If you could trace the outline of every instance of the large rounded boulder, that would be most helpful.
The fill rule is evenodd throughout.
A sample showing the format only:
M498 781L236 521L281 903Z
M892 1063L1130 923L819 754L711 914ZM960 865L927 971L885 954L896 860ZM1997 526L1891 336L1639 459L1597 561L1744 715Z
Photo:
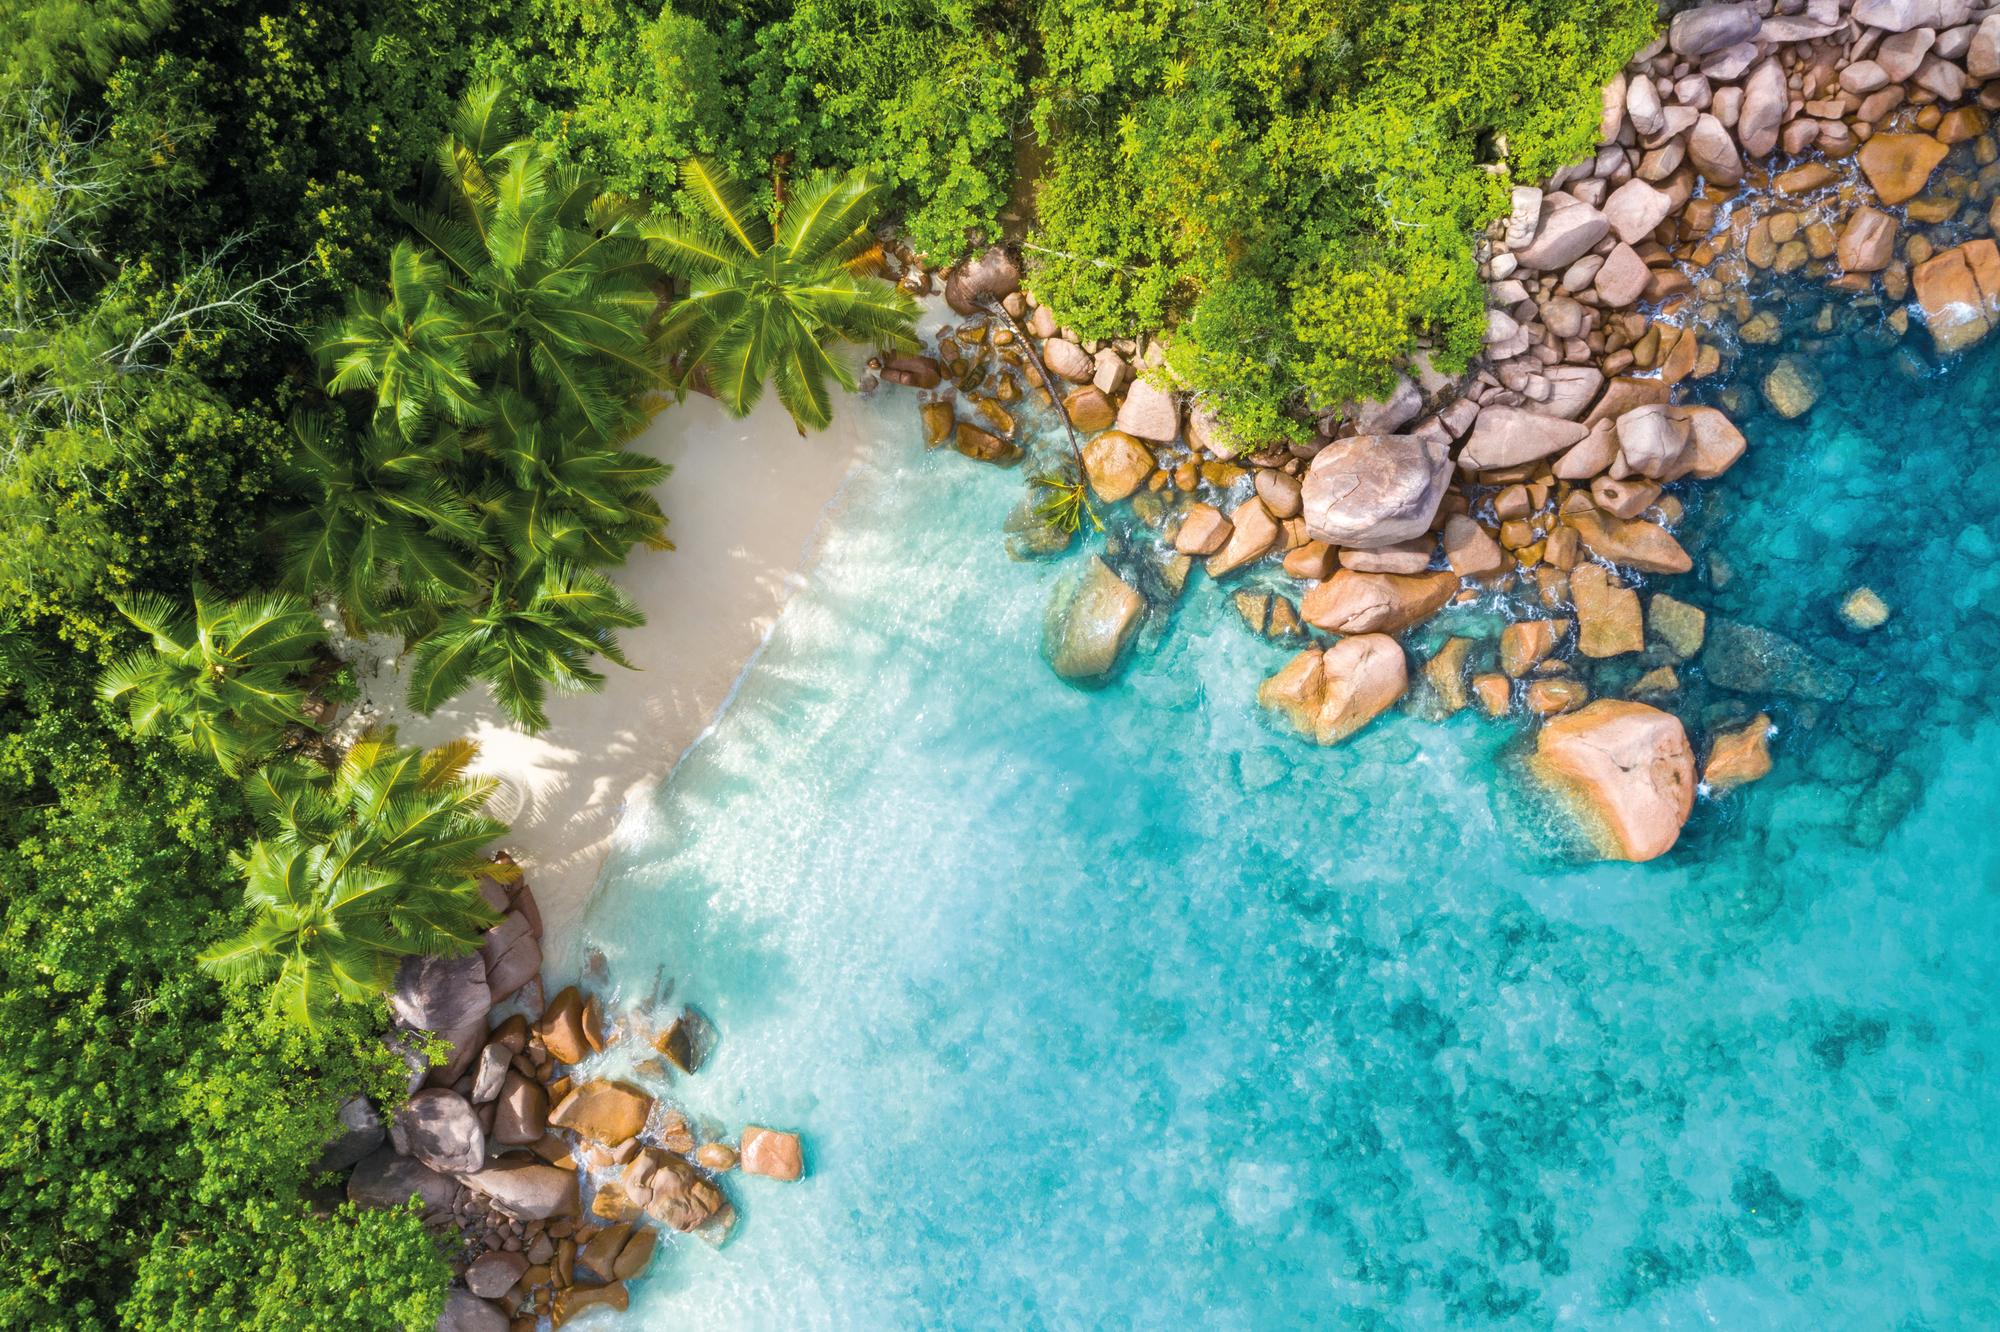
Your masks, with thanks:
M1310 536L1335 546L1352 549L1376 549L1424 535L1430 529L1452 474L1448 448L1438 441L1414 435L1361 435L1330 443L1315 456L1301 486L1303 514Z
M1285 717L1297 731L1324 746L1338 743L1366 726L1405 694L1408 682L1406 655L1396 640L1384 634L1362 634L1344 638L1323 651L1316 648L1302 652L1260 687L1259 699L1264 707Z
M1093 556L1078 579L1057 589L1044 626L1044 653L1058 676L1083 683L1095 683L1109 677L1136 630L1145 608L1144 598L1100 558Z
M1692 808L1696 785L1694 755L1682 723L1671 714L1640 703L1601 699L1574 713L1551 720L1541 731L1532 763L1537 776L1569 802L1605 859L1649 861L1671 849Z
M962 316L973 315L985 301L999 301L1019 289L1021 277L1020 265L1006 249L995 246L976 257L956 266L947 274L944 286L945 300L952 310Z

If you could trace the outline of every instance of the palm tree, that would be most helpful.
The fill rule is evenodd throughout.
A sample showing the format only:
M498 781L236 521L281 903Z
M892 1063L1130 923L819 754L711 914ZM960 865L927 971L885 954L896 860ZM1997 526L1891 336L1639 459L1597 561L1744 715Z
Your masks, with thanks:
M137 594L114 602L128 620L151 636L152 644L108 667L99 678L99 693L106 702L127 707L134 731L143 737L170 731L179 746L212 757L227 773L271 750L286 724L303 721L304 690L289 678L306 669L325 640L325 628L302 600L285 593L257 594L232 603L220 601L212 591L196 583L191 617L157 594Z
M836 341L912 348L916 303L891 283L846 268L872 244L868 226L884 190L864 173L821 173L806 180L785 206L775 229L751 208L747 191L706 164L693 160L682 166L683 186L704 215L690 222L655 220L641 226L659 266L688 283L687 295L671 309L661 329L662 344L679 358L684 375L701 374L726 409L739 417L752 411L768 379L800 428L824 428L832 418L827 379L853 390L854 372L829 346Z
M270 1006L303 1027L316 1026L337 1003L368 1002L387 990L403 957L468 952L498 917L479 894L479 876L506 878L517 872L511 865L486 859L482 849L506 828L481 812L494 783L467 779L465 770L476 749L467 741L426 752L396 746L392 734L364 736L332 773L300 763L271 764L252 777L248 795L264 834L236 861L254 917L247 929L201 954L200 965L221 979L272 980Z
M647 327L659 301L651 283L658 274L638 236L629 204L600 192L597 180L576 167L557 163L550 150L518 133L498 85L486 85L470 93L454 118L452 135L440 154L437 205L408 214L411 225L443 260L450 295L500 383L574 413L609 435L638 391L662 383L660 360Z
M0 615L0 699L17 688L36 685L47 679L36 642L21 627L17 617Z
M283 474L291 489L306 498L308 506L283 516L273 525L283 550L282 585L306 597L335 594L351 623L361 628L412 627L423 620L426 608L470 597L479 588L476 556L484 541L478 514L454 488L457 436L435 437L420 445L407 445L398 437L373 430L355 438L334 432L321 414L301 413L290 424L295 446Z
M387 292L367 292L357 288L350 293L347 313L323 337L319 351L334 369L327 388L334 393L357 389L373 390L377 420L389 419L406 442L422 439L438 415L462 424L480 416L479 390L471 375L471 361L486 335L451 298L442 264L405 240L392 250Z
M629 669L612 631L642 625L643 615L610 581L594 571L550 561L496 579L484 604L467 605L446 612L436 629L416 646L410 684L410 702L419 712L430 713L476 678L488 681L500 706L523 728L537 732L548 725L544 704L549 686L563 692L590 692L602 687L604 676L588 665L595 654Z
M628 407L615 435L606 437L582 417L544 414L520 394L497 393L493 418L482 437L482 447L500 467L506 484L490 488L481 506L517 568L549 560L598 566L623 564L633 544L671 550L664 534L666 518L652 492L671 469L653 459L616 446L645 425L645 414Z

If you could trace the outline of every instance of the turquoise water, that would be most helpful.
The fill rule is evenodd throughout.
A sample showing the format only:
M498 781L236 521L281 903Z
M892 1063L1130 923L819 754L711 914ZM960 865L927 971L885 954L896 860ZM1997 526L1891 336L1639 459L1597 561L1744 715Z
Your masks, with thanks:
M1751 456L1696 503L1689 530L1701 573L1661 584L1714 610L1783 632L1860 682L1843 703L1724 695L1691 680L1689 709L1721 719L1766 706L1778 725L1772 778L1698 810L1679 850L1651 866L1575 864L1517 771L1517 727L1393 715L1337 750L1314 750L1276 731L1253 706L1255 684L1288 654L1250 638L1221 592L1197 573L1181 605L1149 626L1123 679L1095 694L1063 686L1038 656L1043 605L1075 554L1053 565L1010 561L1000 529L1024 478L917 448L909 398L876 404L886 421L809 578L720 724L624 833L585 930L627 993L665 971L722 1033L711 1065L670 1092L697 1119L731 1132L746 1120L802 1129L811 1176L797 1186L731 1177L743 1223L729 1246L671 1245L636 1291L630 1327L1977 1328L2000 1324L2000 1037L1992 1018L2000 960L2000 726L1993 700L2000 639L2000 466L1988 434L2000 396L2000 346L1945 375L1864 339L1818 345L1828 393L1804 423L1744 414ZM1872 637L1842 629L1834 607L1865 580L1897 610Z

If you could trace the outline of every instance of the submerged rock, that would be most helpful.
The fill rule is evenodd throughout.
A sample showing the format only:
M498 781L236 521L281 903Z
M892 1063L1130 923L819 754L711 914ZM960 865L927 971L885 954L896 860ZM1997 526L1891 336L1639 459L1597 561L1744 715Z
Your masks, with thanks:
M1769 773L1772 763L1767 744L1771 721L1768 715L1760 713L1747 725L1720 733L1716 737L1702 775L1703 782L1713 793L1720 794L1760 779Z
M1604 858L1645 862L1667 852L1674 844L1692 808L1695 790L1694 758L1679 718L1645 704L1618 700L1600 700L1549 722L1539 735L1532 767L1541 779L1569 801Z
M1119 577L1101 557L1093 556L1074 585L1057 589L1044 630L1044 652L1055 672L1064 678L1082 682L1101 681L1113 671L1136 629L1146 606L1140 593Z
M1772 409L1785 419L1795 419L1810 411L1817 401L1818 389L1815 375L1800 357L1787 355L1780 358L1765 376L1761 385L1763 396Z
M1853 590L1843 601L1840 608L1840 616L1849 627L1859 631L1867 631L1880 627L1889 617L1891 610L1878 594L1866 586Z
M1827 703L1844 699L1854 689L1853 677L1788 638L1766 629L1720 618L1712 618L1700 660L1711 684L1737 692L1759 694L1780 693Z

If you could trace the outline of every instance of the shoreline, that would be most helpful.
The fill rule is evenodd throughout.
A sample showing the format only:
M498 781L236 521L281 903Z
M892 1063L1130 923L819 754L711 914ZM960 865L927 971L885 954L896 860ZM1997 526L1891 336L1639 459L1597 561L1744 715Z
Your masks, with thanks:
M650 796L719 718L811 563L856 465L875 436L875 414L862 398L843 398L827 431L802 437L772 393L748 417L737 421L705 395L664 405L629 447L669 463L674 470L659 492L674 550L635 549L626 565L606 572L646 615L646 624L621 636L621 645L637 670L608 665L600 693L550 696L548 729L532 737L510 723L482 683L425 718L403 703L404 663L393 636L357 643L350 657L361 695L340 726L394 725L401 742L429 747L464 737L480 745L472 775L499 779L490 810L511 826L503 845L524 870L544 922L543 948L553 971L566 961L625 812ZM731 501L755 496L755 507Z
M999 249L948 274L946 287L1003 299L1041 355L1031 366L991 316L954 301L965 322L935 341L934 355L894 361L884 377L918 390L928 439L983 462L1012 463L1009 373L1078 423L1083 478L1101 505L1130 505L1135 538L1095 558L1076 595L1051 607L1063 626L1048 655L1056 673L1093 684L1113 677L1143 623L1171 612L1195 563L1230 586L1250 631L1300 650L1259 692L1260 701L1312 744L1337 744L1397 703L1440 717L1465 709L1526 723L1535 740L1530 763L1603 858L1646 861L1670 851L1699 799L1716 798L1769 772L1770 708L1784 696L1839 703L1854 682L1801 644L1755 624L1709 619L1697 594L1728 576L1698 564L1681 542L1690 497L1731 469L1751 445L1734 421L1757 398L1786 421L1809 413L1820 391L1810 349L1848 314L1877 310L1907 356L1950 358L2000 325L2000 132L2000 9L1898 0L1813 0L1802 17L1739 1L1683 9L1602 88L1596 152L1533 184L1507 176L1510 208L1475 245L1487 302L1483 350L1457 375L1414 356L1381 400L1320 409L1308 440L1229 440L1211 406L1169 372L1154 338L1088 339L1063 326ZM1864 635L1894 612L1870 586L1854 583L1840 600L1840 623ZM1484 603L1507 621L1497 636L1432 617ZM1074 534L1039 532L1035 554L1060 554ZM1819 292L1811 327L1797 306Z

